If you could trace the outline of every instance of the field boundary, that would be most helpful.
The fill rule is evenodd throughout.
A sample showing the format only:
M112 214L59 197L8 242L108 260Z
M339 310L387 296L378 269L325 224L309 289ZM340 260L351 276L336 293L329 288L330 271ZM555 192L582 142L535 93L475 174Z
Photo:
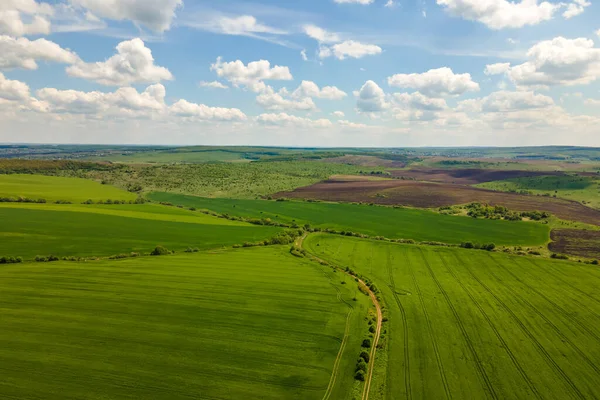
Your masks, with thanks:
M365 377L365 383L362 396L362 400L368 400L371 385L375 362L375 358L378 344L380 339L383 320L383 315L381 306L375 294L366 284L362 279L348 272L344 269L336 265L330 263L307 251L308 256L315 261L329 265L330 265L357 280L360 286L367 291L377 311L377 319L376 330L370 353L370 360L367 374ZM302 250L307 250L303 248L304 240L309 235L304 235L298 239L296 243ZM337 375L337 371L332 372L332 377L335 383L335 378ZM341 347L345 347L343 342Z

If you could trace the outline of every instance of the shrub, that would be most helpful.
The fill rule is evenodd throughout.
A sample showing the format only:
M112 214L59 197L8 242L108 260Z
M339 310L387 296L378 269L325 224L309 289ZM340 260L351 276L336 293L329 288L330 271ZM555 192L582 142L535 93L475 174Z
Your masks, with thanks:
M361 357L358 362L356 366L356 371L361 371L366 372L368 368L367 365L367 364Z
M366 351L362 351L360 354L360 358L361 358L367 363L369 362L370 358L370 356L368 352Z
M161 256L171 254L171 253L168 249L163 246L157 246L150 254L153 256Z
M47 262L47 258L43 256L36 256L35 259L36 262Z
M371 339L367 338L368 339L364 339L362 343L362 347L365 348L370 348L371 346Z
M371 333L375 333L376 331L376 330L375 326L371 325L369 328L369 332Z
M365 373L362 371L357 371L354 376L356 380L360 381L364 381L365 379Z
M556 259L564 260L568 260L568 256L561 254L552 253L551 258Z
M599 263L599 260L594 260L590 263L593 265L599 265L600 261Z
M472 249L476 246L471 242L463 242L462 244L461 242L461 247L464 248L468 249Z

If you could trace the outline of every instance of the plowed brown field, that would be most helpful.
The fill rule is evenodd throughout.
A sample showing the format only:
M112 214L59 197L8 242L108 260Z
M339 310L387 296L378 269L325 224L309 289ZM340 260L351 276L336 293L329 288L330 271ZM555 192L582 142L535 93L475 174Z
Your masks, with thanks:
M548 246L550 250L556 253L572 255L600 259L600 231L575 230L571 229L566 229L562 230L553 230L551 233L552 242Z
M391 172L393 177L402 177L424 181L470 185L494 181L526 177L547 176L551 175L556 176L565 175L561 172L551 172L515 170L474 169L412 169L410 170L396 170Z
M354 202L365 202L386 205L401 205L424 208L430 208L478 202L493 205L501 205L516 211L547 211L562 219L583 222L600 226L600 211L589 208L579 203L561 199L505 193L459 185L398 180L364 181L347 181L328 180L317 184L297 189L291 192L281 192L272 196L277 197L311 199L329 201Z

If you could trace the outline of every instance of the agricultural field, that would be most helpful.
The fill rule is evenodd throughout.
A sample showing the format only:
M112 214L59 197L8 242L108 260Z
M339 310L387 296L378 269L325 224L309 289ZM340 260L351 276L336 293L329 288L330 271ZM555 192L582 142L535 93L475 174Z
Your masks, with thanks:
M175 149L171 150L160 150L140 152L134 152L117 155L116 154L90 157L89 159L95 161L100 161L108 159L112 162L125 163L197 163L220 162L249 162L250 160L246 158L244 153L228 151L214 150L193 150L187 151L180 149Z
M421 169L399 170L391 171L391 175L396 178L412 179L422 181L467 185L474 185L487 182L525 177L533 177L546 176L554 174L559 176L564 174L560 172L553 173L538 171L513 170L491 169L480 169L442 168L440 169Z
M354 301L356 286L340 283L345 279L318 264L289 255L289 247L266 247L114 261L38 263L2 266L0 273L0 307L2 311L2 327L0 334L0 399L192 399L294 399L351 398L354 368L369 300L363 295Z
M561 219L581 222L600 226L600 211L573 201L548 197L499 192L491 190L458 185L395 179L372 181L366 181L362 179L350 180L338 180L330 179L319 183L287 192L282 192L272 196L278 198L311 199L328 201L363 202L387 205L399 205L423 208L433 208L465 204L473 202L504 206L515 211L546 211Z
M374 282L381 291L388 319L384 326L384 349L380 353L370 399L531 399L574 399L599 398L600 390L597 384L600 371L596 361L600 358L600 300L596 290L600 282L600 271L597 266L529 257L518 257L484 251L396 244L322 234L313 234L304 241L304 246L310 253L341 266L351 268Z
M527 192L537 195L553 196L570 200L574 200L591 207L600 208L600 175L583 176L577 175L567 175L565 176L550 176L519 178L495 181L479 184L477 187L506 192Z
M471 241L481 243L494 243L498 245L543 245L549 241L549 228L541 224L528 222L500 221L443 215L429 211L406 208L394 208L352 204L318 203L291 201L243 200L235 199L213 199L167 193L152 193L147 196L150 200L209 210L222 214L241 217L267 219L283 223L309 224L314 227L356 232L372 236L383 236L389 238L413 239L419 241L437 241L449 243L460 243L464 241Z
M88 200L97 201L105 201L109 199L123 201L134 201L137 197L135 194L110 186L89 180L76 178L37 175L15 174L9 175L0 175L0 197L16 199L21 198L26 198L34 200L44 199L49 202L58 201L66 201L76 203L80 203Z
M549 245L549 250L555 253L590 258L600 260L600 231L571 229L555 229L551 231L552 242Z
M169 250L182 251L189 247L201 249L217 248L268 239L282 232L281 228L257 226L218 218L188 211L151 205L69 205L4 203L0 205L0 256L22 257L28 261L38 256L79 257L108 256L132 252L149 253L158 245L166 246Z

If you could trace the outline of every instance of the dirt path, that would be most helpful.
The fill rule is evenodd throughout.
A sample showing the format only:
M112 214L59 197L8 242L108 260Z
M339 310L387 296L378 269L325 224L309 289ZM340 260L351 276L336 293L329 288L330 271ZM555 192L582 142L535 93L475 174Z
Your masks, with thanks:
M368 292L370 298L376 308L377 318L376 330L370 353L370 357L369 364L362 396L362 400L368 400L370 391L375 362L377 347L380 338L383 319L381 306L376 296L363 280L349 273L339 266L332 264L307 251L307 252L312 259L318 262L326 263L343 272L353 278L358 280L359 285ZM339 365L348 336L345 335L342 345L335 362L332 377L332 381L325 396L324 400L329 397L338 371ZM307 250L303 248L304 239L308 236L305 234L296 241L297 247Z

